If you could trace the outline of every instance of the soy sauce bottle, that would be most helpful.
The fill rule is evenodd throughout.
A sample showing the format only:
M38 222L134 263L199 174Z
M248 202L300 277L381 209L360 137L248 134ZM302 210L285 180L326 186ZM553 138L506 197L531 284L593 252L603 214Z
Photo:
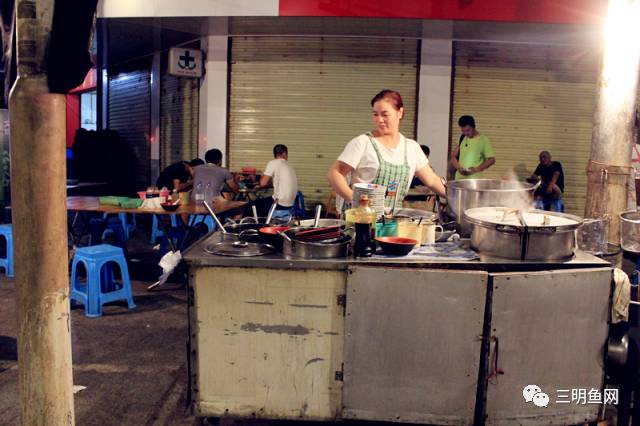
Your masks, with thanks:
M369 200L367 195L362 195L359 201L359 205L354 212L355 220L355 234L354 255L357 257L370 257L375 250L375 245L374 238L375 232L376 214L375 210L369 207Z

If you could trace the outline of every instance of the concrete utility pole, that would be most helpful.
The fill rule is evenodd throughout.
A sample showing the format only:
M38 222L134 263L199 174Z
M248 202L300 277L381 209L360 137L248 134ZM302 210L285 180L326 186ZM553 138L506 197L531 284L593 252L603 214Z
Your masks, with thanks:
M50 36L54 4L54 0L18 0L16 5L17 19L17 50L18 78L10 95L11 169L12 207L18 316L19 393L22 425L74 425L73 392L70 328L66 205L65 95L51 94L48 88L45 52Z
M606 217L611 219L609 227L609 241L619 245L619 223L618 214L626 209L627 197L627 185L633 177L631 165L631 152L634 141L632 136L635 110L640 59L640 32L637 22L640 17L640 0L610 0L605 28L605 38L601 72L598 83L598 95L594 120L590 161L587 168L588 182L585 209L585 217L593 218Z

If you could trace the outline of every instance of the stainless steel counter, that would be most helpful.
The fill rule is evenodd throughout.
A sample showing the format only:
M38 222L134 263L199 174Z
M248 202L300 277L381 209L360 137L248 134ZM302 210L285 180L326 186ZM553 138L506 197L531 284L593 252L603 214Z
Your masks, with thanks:
M473 261L420 259L400 257L390 258L355 258L351 257L339 259L288 259L279 253L269 255L249 257L234 257L214 255L204 251L204 246L221 241L221 233L213 233L190 247L183 256L187 264L195 266L248 267L278 269L346 270L352 265L383 266L392 267L415 268L453 269L464 270L481 270L490 272L519 271L535 271L551 269L560 269L602 267L610 266L608 262L584 252L577 251L572 259L565 261L554 261L550 262L528 261L483 257Z

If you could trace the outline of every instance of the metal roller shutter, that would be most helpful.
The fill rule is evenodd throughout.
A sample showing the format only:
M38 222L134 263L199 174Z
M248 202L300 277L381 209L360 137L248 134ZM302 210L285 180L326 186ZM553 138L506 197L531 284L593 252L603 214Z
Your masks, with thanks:
M108 122L109 128L118 132L123 142L129 146L135 157L135 169L133 186L138 190L146 188L149 184L150 174L150 147L149 143L150 127L150 66L132 71L112 72L109 78L108 103Z
M405 106L405 118L400 129L407 137L415 138L415 120L417 84L418 40L397 38L283 37L236 37L232 39L230 72L229 161L231 170L254 166L261 171L272 157L272 147L279 142L289 146L289 160L297 172L299 186L308 203L320 202L326 203L330 190L326 178L327 171L350 139L372 128L369 100L381 89L394 89L402 94Z
M199 79L179 77L164 73L161 80L160 133L160 170L174 163L183 160L190 160L198 155L198 143Z
M586 186L585 169L590 155L593 115L595 107L599 52L584 48L555 46L457 42L455 46L453 109L451 125L451 150L457 145L460 134L456 119L465 114L475 116L479 131L489 137L496 151L496 164L484 174L491 179L515 175L520 181L532 173L538 163L538 155L541 150L548 150L554 159L562 163L565 176L565 211L581 215L584 213Z

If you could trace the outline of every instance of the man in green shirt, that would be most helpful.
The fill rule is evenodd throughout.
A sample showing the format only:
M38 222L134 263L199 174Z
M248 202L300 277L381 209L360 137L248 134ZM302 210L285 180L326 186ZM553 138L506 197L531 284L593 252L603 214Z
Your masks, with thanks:
M462 136L459 144L453 154L451 161L451 165L456 169L455 180L466 179L476 179L484 177L482 172L491 166L495 163L495 154L492 146L488 138L477 131L474 118L472 116L464 115L458 121L459 126L464 137Z

